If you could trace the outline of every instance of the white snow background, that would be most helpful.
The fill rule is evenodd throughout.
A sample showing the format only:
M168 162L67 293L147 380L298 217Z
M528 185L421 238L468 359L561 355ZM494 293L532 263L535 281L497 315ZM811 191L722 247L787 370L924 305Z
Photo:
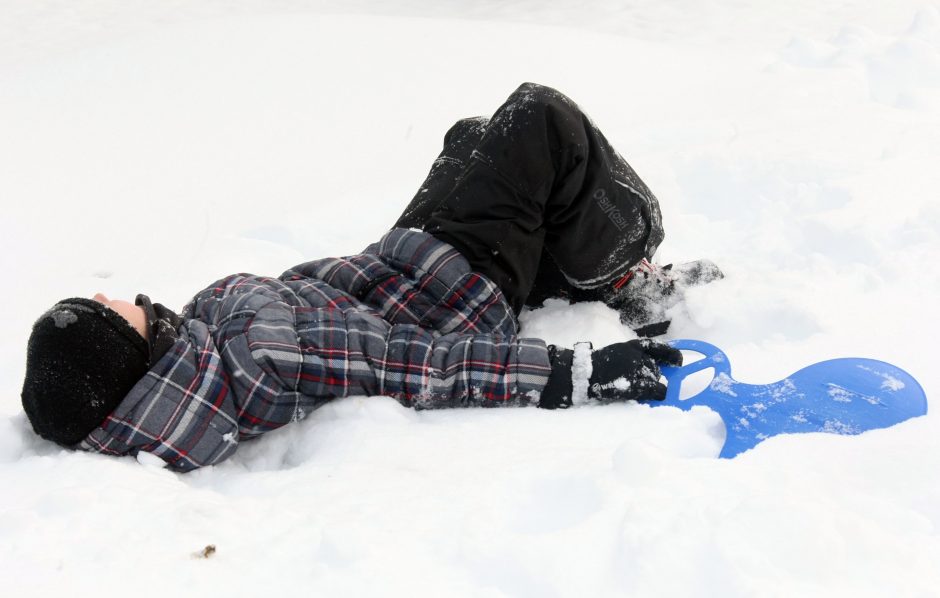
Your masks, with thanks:
M738 381L773 382L815 361L851 355L885 360L911 371L932 398L940 389L936 347L940 285L940 4L921 0L752 2L673 0L447 2L7 0L0 5L0 267L4 276L0 330L0 584L4 595L271 596L940 596L940 420L936 413L858 436L806 435L775 437L733 460L717 460L724 431L716 414L627 404L549 412L533 409L414 412L382 397L339 400L302 421L247 445L223 465L181 476L147 463L64 451L33 436L18 400L30 325L56 299L99 292L129 298L141 291L177 309L206 284L235 271L274 275L306 259L354 253L381 235L418 188L449 124L460 117L490 113L523 80L555 86L580 103L660 198L667 234L658 257L662 264L708 256L724 268L726 280L691 292L669 335L710 341L728 353ZM524 316L525 333L563 344L585 339L601 345L632 336L601 304L553 305ZM197 556L210 543L218 550L207 559Z

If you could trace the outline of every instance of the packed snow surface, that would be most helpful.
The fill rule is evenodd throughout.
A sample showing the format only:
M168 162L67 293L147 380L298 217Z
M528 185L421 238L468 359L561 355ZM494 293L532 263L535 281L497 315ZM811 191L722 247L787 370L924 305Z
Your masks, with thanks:
M136 460L67 452L33 436L19 403L26 342L32 321L58 299L102 292L117 298L141 292L177 309L209 282L236 271L275 275L306 259L354 253L383 233L419 186L448 126L457 118L491 113L521 81L535 81L559 88L581 104L659 197L667 236L656 259L663 263L709 257L724 269L726 279L694 291L672 310L670 337L706 339L728 353L737 381L774 382L813 362L840 356L872 357L912 372L932 399L940 389L935 346L940 275L940 6L928 0L752 2L674 0L378 2L66 0L11 0L0 4L0 262L5 277L0 331L0 575L4 595L270 596L940 596L940 418L935 414L857 436L822 434L774 437L732 460L717 460L725 430L714 412L621 404L548 412L536 409L414 412L385 397L341 399L243 448L222 466L178 476L143 456ZM523 316L524 333L566 346L589 340L597 347L634 337L604 305L553 303Z

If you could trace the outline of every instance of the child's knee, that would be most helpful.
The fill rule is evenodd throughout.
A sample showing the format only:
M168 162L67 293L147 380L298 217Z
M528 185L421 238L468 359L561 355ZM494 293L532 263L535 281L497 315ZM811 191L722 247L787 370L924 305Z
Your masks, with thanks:
M561 108L569 110L578 110L577 104L567 96L558 90L548 86L531 82L525 82L517 88L513 95L519 97L523 102L531 107L536 106L544 108Z
M483 135L489 121L488 117L479 116L458 120L446 133L444 139L445 147L458 143L463 143L467 141L479 140Z

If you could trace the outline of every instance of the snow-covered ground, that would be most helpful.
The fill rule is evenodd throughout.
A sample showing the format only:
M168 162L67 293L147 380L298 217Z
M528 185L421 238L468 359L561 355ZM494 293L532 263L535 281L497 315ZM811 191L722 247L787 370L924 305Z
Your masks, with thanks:
M723 266L727 279L691 293L669 336L705 339L726 350L738 380L771 383L812 362L839 356L868 356L898 364L918 378L931 399L939 393L937 297L940 291L940 4L924 0L746 2L677 0L395 2L8 0L0 4L0 265L4 274L0 350L0 585L7 596L92 595L461 596L940 596L940 416L931 415L858 436L807 435L773 438L733 460L717 460L724 431L716 414L628 404L553 412L534 409L413 412L381 397L338 400L301 423L268 435L220 466L182 476L136 461L65 452L32 436L19 403L25 344L34 317L59 298L101 292L121 298L141 291L176 308L210 281L237 270L273 275L305 259L356 252L383 232L420 183L448 125L458 117L490 113L520 81L536 81L562 89L590 114L661 199L667 236L658 256L663 263L709 256ZM526 330L559 344L592 339L599 346L631 335L602 305L554 306L525 315Z

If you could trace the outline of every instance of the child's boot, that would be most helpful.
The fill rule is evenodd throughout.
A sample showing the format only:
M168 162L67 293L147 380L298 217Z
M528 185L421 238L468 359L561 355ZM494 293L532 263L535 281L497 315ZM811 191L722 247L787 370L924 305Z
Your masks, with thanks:
M706 259L675 265L659 266L644 259L633 269L613 285L613 290L605 303L619 312L621 321L632 329L640 336L650 337L665 334L671 321L665 312L683 300L685 289L694 286L703 285L722 278L723 274L716 264Z

